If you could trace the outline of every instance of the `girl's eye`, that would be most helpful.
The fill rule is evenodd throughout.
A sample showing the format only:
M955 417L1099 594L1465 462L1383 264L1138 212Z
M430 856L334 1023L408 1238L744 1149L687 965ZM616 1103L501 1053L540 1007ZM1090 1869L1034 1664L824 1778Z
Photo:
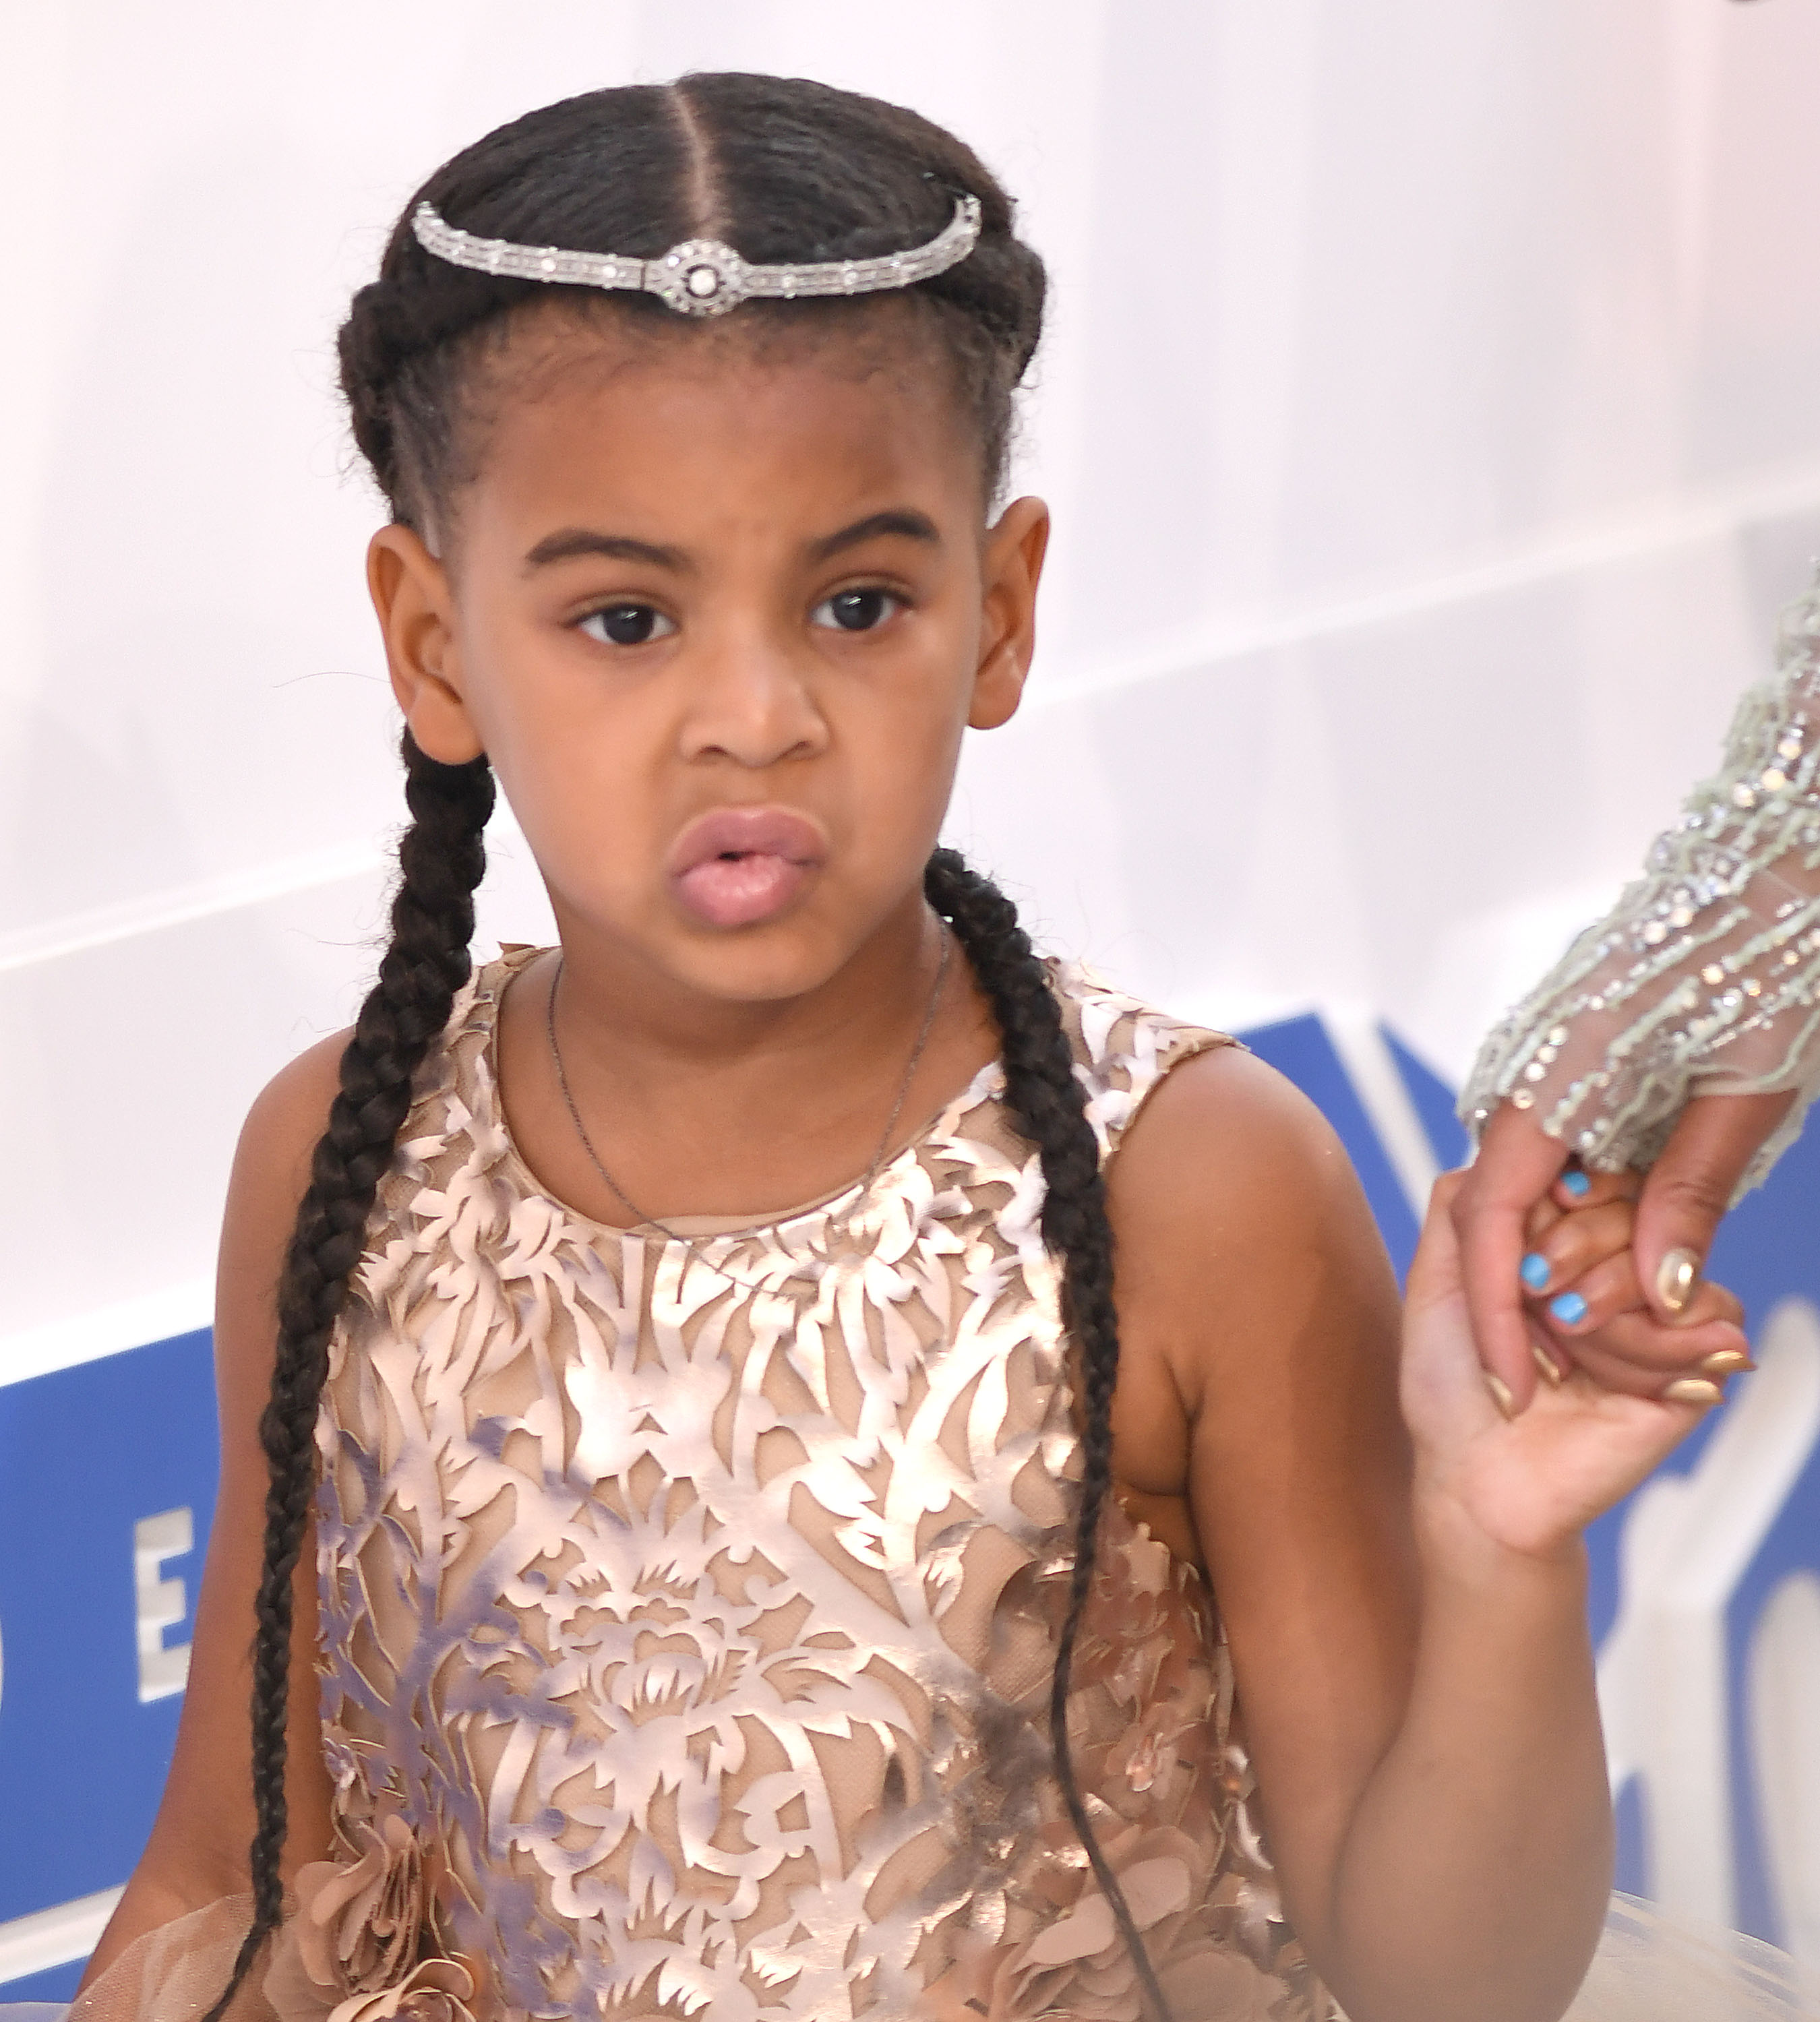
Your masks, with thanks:
M865 632L876 628L901 605L901 600L888 591L875 588L862 588L837 593L816 607L811 615L811 622L818 626L852 632Z
M677 629L673 620L652 607L634 602L612 605L581 619L579 628L587 636L601 643L622 646L638 646L672 634Z

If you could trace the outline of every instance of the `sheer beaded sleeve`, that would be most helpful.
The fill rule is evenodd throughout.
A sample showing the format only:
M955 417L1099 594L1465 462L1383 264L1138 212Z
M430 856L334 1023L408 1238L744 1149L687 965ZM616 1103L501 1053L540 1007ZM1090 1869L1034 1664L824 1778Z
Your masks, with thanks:
M1678 825L1656 841L1644 876L1627 889L1611 914L1581 934L1554 970L1488 1037L1461 1099L1461 1115L1475 1133L1501 1099L1533 1112L1543 1128L1597 1168L1646 1167L1658 1154L1686 1102L1695 1093L1800 1092L1786 1119L1755 1158L1738 1191L1757 1184L1800 1129L1804 1110L1820 1086L1820 579L1782 618L1774 677L1745 696L1729 735L1723 769L1690 794Z

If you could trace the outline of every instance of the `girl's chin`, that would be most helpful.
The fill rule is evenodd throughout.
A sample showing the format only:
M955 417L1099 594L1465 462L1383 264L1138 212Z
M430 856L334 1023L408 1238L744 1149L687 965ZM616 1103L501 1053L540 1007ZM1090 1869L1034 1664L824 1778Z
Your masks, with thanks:
M777 918L793 904L808 884L817 867L769 852L710 858L673 879L673 889L683 910L708 925L726 929L762 924Z

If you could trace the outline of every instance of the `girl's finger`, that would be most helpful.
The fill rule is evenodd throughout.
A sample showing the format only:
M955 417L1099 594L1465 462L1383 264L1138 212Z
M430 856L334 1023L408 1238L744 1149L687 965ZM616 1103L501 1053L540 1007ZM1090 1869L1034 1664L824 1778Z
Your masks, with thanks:
M1682 1365L1652 1366L1648 1345L1636 1338L1653 1324L1681 1337L1683 1330L1668 1330L1639 1315L1624 1315L1595 1336L1573 1341L1571 1351L1579 1371L1606 1392L1710 1406L1723 1396L1726 1384L1752 1367L1748 1341L1739 1329L1723 1321L1687 1330L1698 1352Z
M1741 1301L1728 1287L1713 1281L1702 1280L1686 1308L1686 1325L1696 1326L1716 1319L1741 1327L1745 1312ZM1678 1327L1667 1330L1672 1334L1678 1330Z
M1544 1327L1532 1320L1529 1329L1532 1357L1539 1375L1549 1387L1558 1388L1574 1374L1577 1366L1573 1352L1552 1338Z
M1531 1298L1546 1299L1577 1285L1579 1280L1598 1265L1629 1251L1634 1227L1634 1210L1626 1200L1616 1199L1558 1217L1551 1228L1526 1249L1518 1268L1526 1293Z
M1626 1253L1627 1280L1621 1286L1595 1272L1587 1315L1579 1316L1572 1302L1578 1290L1531 1310L1555 1346L1571 1355L1573 1362L1590 1370L1592 1351L1637 1371L1640 1383L1621 1386L1650 1392L1666 1380L1694 1375L1736 1373L1751 1365L1739 1301L1726 1287L1703 1283L1684 1323L1665 1327L1643 1301L1634 1268L1634 1257ZM1727 1358L1714 1369L1705 1366L1718 1352ZM1613 1266L1600 1266L1600 1273L1611 1273ZM1615 1312L1608 1309L1614 1298L1618 1301Z
M1478 1156L1445 1201L1457 1237L1474 1335L1485 1367L1499 1379L1515 1412L1527 1407L1538 1383L1517 1270L1525 1249L1525 1220L1529 1210L1547 1192L1565 1161L1565 1151L1524 1112L1507 1103L1500 1104L1482 1132Z
M1529 1209L1524 1220L1523 1232L1526 1249L1536 1247L1548 1232L1562 1219L1564 1210L1557 1204L1551 1191L1541 1195Z
M1616 1173L1591 1173L1570 1165L1529 1210L1525 1232L1533 1247L1563 1218L1619 1202L1635 1202L1642 1184L1642 1175L1628 1171Z
M1553 1184L1549 1197L1561 1210L1570 1212L1599 1206L1615 1200L1635 1200L1641 1190L1642 1175L1629 1170L1614 1173L1590 1171L1571 1164Z
M1550 1333L1566 1341L1596 1332L1618 1316L1643 1308L1644 1303L1632 1251L1627 1246L1576 1272L1570 1282L1557 1279L1558 1290L1541 1298L1534 1310Z

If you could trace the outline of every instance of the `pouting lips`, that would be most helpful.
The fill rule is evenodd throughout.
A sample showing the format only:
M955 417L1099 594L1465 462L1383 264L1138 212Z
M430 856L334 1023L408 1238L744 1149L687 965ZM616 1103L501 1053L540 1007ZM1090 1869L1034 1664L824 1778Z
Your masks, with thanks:
M794 810L771 807L719 808L696 819L679 835L671 854L670 873L678 896L686 908L707 924L723 927L753 925L774 917L788 907L825 858L826 842L818 825Z

